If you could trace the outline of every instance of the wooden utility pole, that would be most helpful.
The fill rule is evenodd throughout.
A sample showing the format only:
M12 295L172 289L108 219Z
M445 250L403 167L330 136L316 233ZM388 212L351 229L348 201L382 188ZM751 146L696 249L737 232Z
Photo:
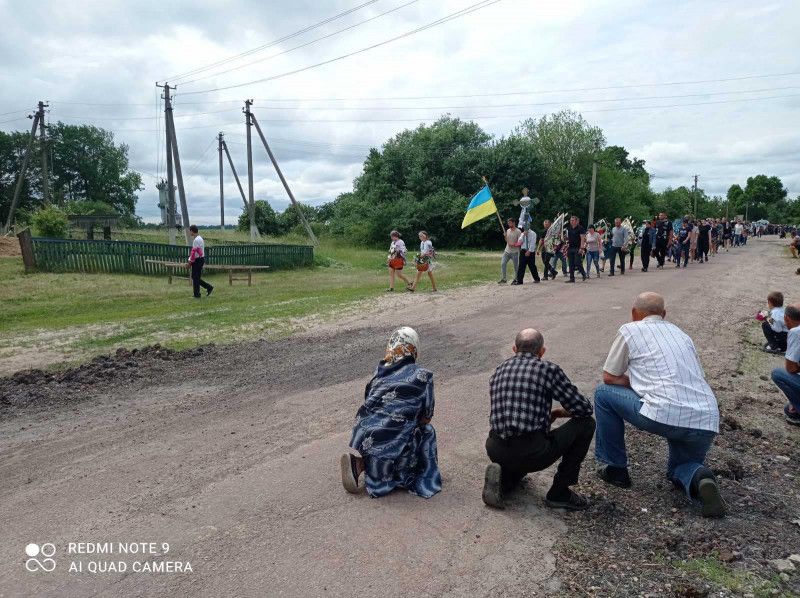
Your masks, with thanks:
M219 180L220 202L220 212L221 216L220 221L221 230L225 230L224 211L224 196L223 173L223 132L218 132L219 172Z
M183 228L187 245L191 243L191 237L189 231L190 224L181 164L173 117L173 110L169 93L170 87L166 82L164 86L165 92L165 123L170 136L172 153L179 195Z
M259 239L260 235L255 222L254 187L253 158L252 160L252 135L251 133L252 123L250 107L254 101L248 98L245 102L244 112L246 119L246 145L247 157L248 179L248 200L247 204L250 226L250 232L251 240L255 241Z
M313 244L318 246L318 241L314 233L306 219L287 182L272 152L262 131L254 114L251 113L250 116L273 165L292 203L297 211L298 215L306 230Z
M166 155L167 185L167 213L166 223L168 231L168 240L171 245L176 244L175 199L174 190L173 167L172 140L169 128L167 124L167 111L171 109L171 104L168 99L169 97L169 87L166 83L164 86L158 86L164 88L164 94L162 97L165 101L165 133Z
M595 207L596 185L597 174L598 164L597 159L593 160L592 171L591 186L590 190L589 207L587 226L594 224L594 211Z
M233 174L238 188L246 211L250 211L249 210L248 202L237 172L231 157L227 144L223 138L222 144L224 151Z
M697 210L698 199L697 198L698 180L699 174L694 174L693 194L694 204L693 215L695 219L698 217Z
M38 125L39 113L38 111L34 114L29 116L33 121L31 130L26 149L18 176L13 197L5 225L0 233L5 234L9 232L14 221L15 211L17 207L29 160L31 154L33 143Z
M49 204L50 200L49 178L47 156L47 143L44 119L45 108L50 106L39 100L38 105L38 122L40 130L41 161L42 169L42 186L43 200L45 204Z

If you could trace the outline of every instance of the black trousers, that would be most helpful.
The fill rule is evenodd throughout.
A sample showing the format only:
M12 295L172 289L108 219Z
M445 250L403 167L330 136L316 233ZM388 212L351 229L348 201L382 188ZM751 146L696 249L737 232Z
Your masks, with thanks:
M762 328L764 335L770 346L774 349L778 349L785 352L787 349L788 332L784 331L780 332L774 332L768 322L764 321L762 324Z
M526 474L546 469L561 458L561 461L553 480L553 488L562 490L577 483L581 465L587 454L595 429L595 420L591 417L571 418L561 426L546 433L537 432L504 440L491 431L486 443L487 454L492 462L500 464L502 471L502 484L504 492L513 489Z
M521 251L519 257L519 263L516 276L517 284L523 284L526 266L529 268L534 280L538 282L540 279L536 263L534 250L530 252L530 256L525 256L526 251Z
M665 260L667 253L667 239L656 239L656 258L659 266L664 266Z
M629 269L632 269L634 261L635 253L637 246L638 245L634 244L630 246L629 251Z
M550 261L554 254L542 251L541 255L543 263L544 271L544 278L548 279L551 275L554 279L557 275L557 270L550 266Z
M620 268L622 274L626 273L625 272L625 255L622 251L622 247L616 247L612 246L610 252L611 274L615 274L615 265L617 256L619 256Z
M698 243L697 252L697 258L702 259L706 261L708 260L709 249L709 245L706 243Z
M574 280L576 267L583 277L586 278L586 273L583 264L583 256L580 255L580 248L568 248L568 257L570 280Z
M193 288L193 293L195 297L200 297L200 287L204 288L207 291L214 287L201 279L202 272L204 265L204 258L198 258L191 264L191 277Z
M640 256L643 270L647 270L649 267L651 249L652 248L648 245L643 244L640 249Z

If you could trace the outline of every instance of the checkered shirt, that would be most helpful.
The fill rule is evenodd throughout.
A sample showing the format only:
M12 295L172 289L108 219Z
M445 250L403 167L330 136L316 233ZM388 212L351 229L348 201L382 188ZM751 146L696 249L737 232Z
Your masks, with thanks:
M541 359L530 353L520 353L506 360L497 367L490 380L490 397L491 401L490 424L492 432L504 439L537 431L546 432L550 430L550 415L553 400L559 402L572 416L579 417L589 416L594 412L591 403L581 394L558 365Z

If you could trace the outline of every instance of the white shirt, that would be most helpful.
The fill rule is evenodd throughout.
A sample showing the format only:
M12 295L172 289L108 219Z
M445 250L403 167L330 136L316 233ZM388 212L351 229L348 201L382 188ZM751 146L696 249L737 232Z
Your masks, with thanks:
M535 232L531 228L527 232L522 234L521 238L522 240L521 251L535 251L537 244L537 236Z
M734 228L734 233L737 235L741 235L743 231L744 227L741 223L737 223Z
M800 363L800 326L791 329L788 333L787 344L787 350L785 354L785 359L796 363Z
M716 399L706 380L694 345L691 339L675 325L657 316L649 316L643 320L623 325L613 343L604 367L605 372L617 376L628 372L632 389L642 398L643 405L640 414L654 421L672 426L718 432L719 426L719 413Z
M424 255L428 254L429 255L433 253L433 246L432 241L428 240L424 240L426 241L421 241L420 246L420 255Z
M788 327L786 326L784 317L785 315L785 311L784 307L773 307L770 312L770 316L772 319L770 326L774 332L778 333L783 332L788 332Z
M205 258L204 243L203 238L199 235L194 237L190 254L189 261L192 262L199 258Z

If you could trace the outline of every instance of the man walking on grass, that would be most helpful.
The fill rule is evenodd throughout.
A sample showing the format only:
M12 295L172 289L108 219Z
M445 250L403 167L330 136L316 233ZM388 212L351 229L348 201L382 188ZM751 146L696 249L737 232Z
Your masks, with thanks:
M588 506L587 500L570 489L578 480L581 465L588 451L595 428L591 403L583 397L558 365L542 359L545 352L543 335L535 329L526 329L518 332L512 349L515 355L498 366L490 380L490 432L486 444L487 454L492 462L486 467L483 503L496 508L503 508L503 496L515 488L528 473L544 470L557 461L561 460L546 499L547 506L580 511ZM565 424L551 430L551 423L558 418L570 418ZM553 401L557 401L561 407L552 408Z
M197 225L190 225L189 230L193 241L188 260L188 265L191 269L191 276L194 298L201 298L200 287L206 290L207 296L211 294L214 287L208 283L202 280L201 276L205 261L204 240L199 234Z
M689 497L700 501L704 517L723 517L725 509L713 472L703 463L718 431L719 413L716 399L707 382L692 340L675 325L665 320L666 313L663 296L648 291L637 296L632 309L632 322L623 325L613 342L603 369L603 384L598 385L595 392L595 408L597 423L595 450L599 477L608 483L623 488L631 487L625 440L625 423L667 439L669 454L666 474L676 487L682 488Z

